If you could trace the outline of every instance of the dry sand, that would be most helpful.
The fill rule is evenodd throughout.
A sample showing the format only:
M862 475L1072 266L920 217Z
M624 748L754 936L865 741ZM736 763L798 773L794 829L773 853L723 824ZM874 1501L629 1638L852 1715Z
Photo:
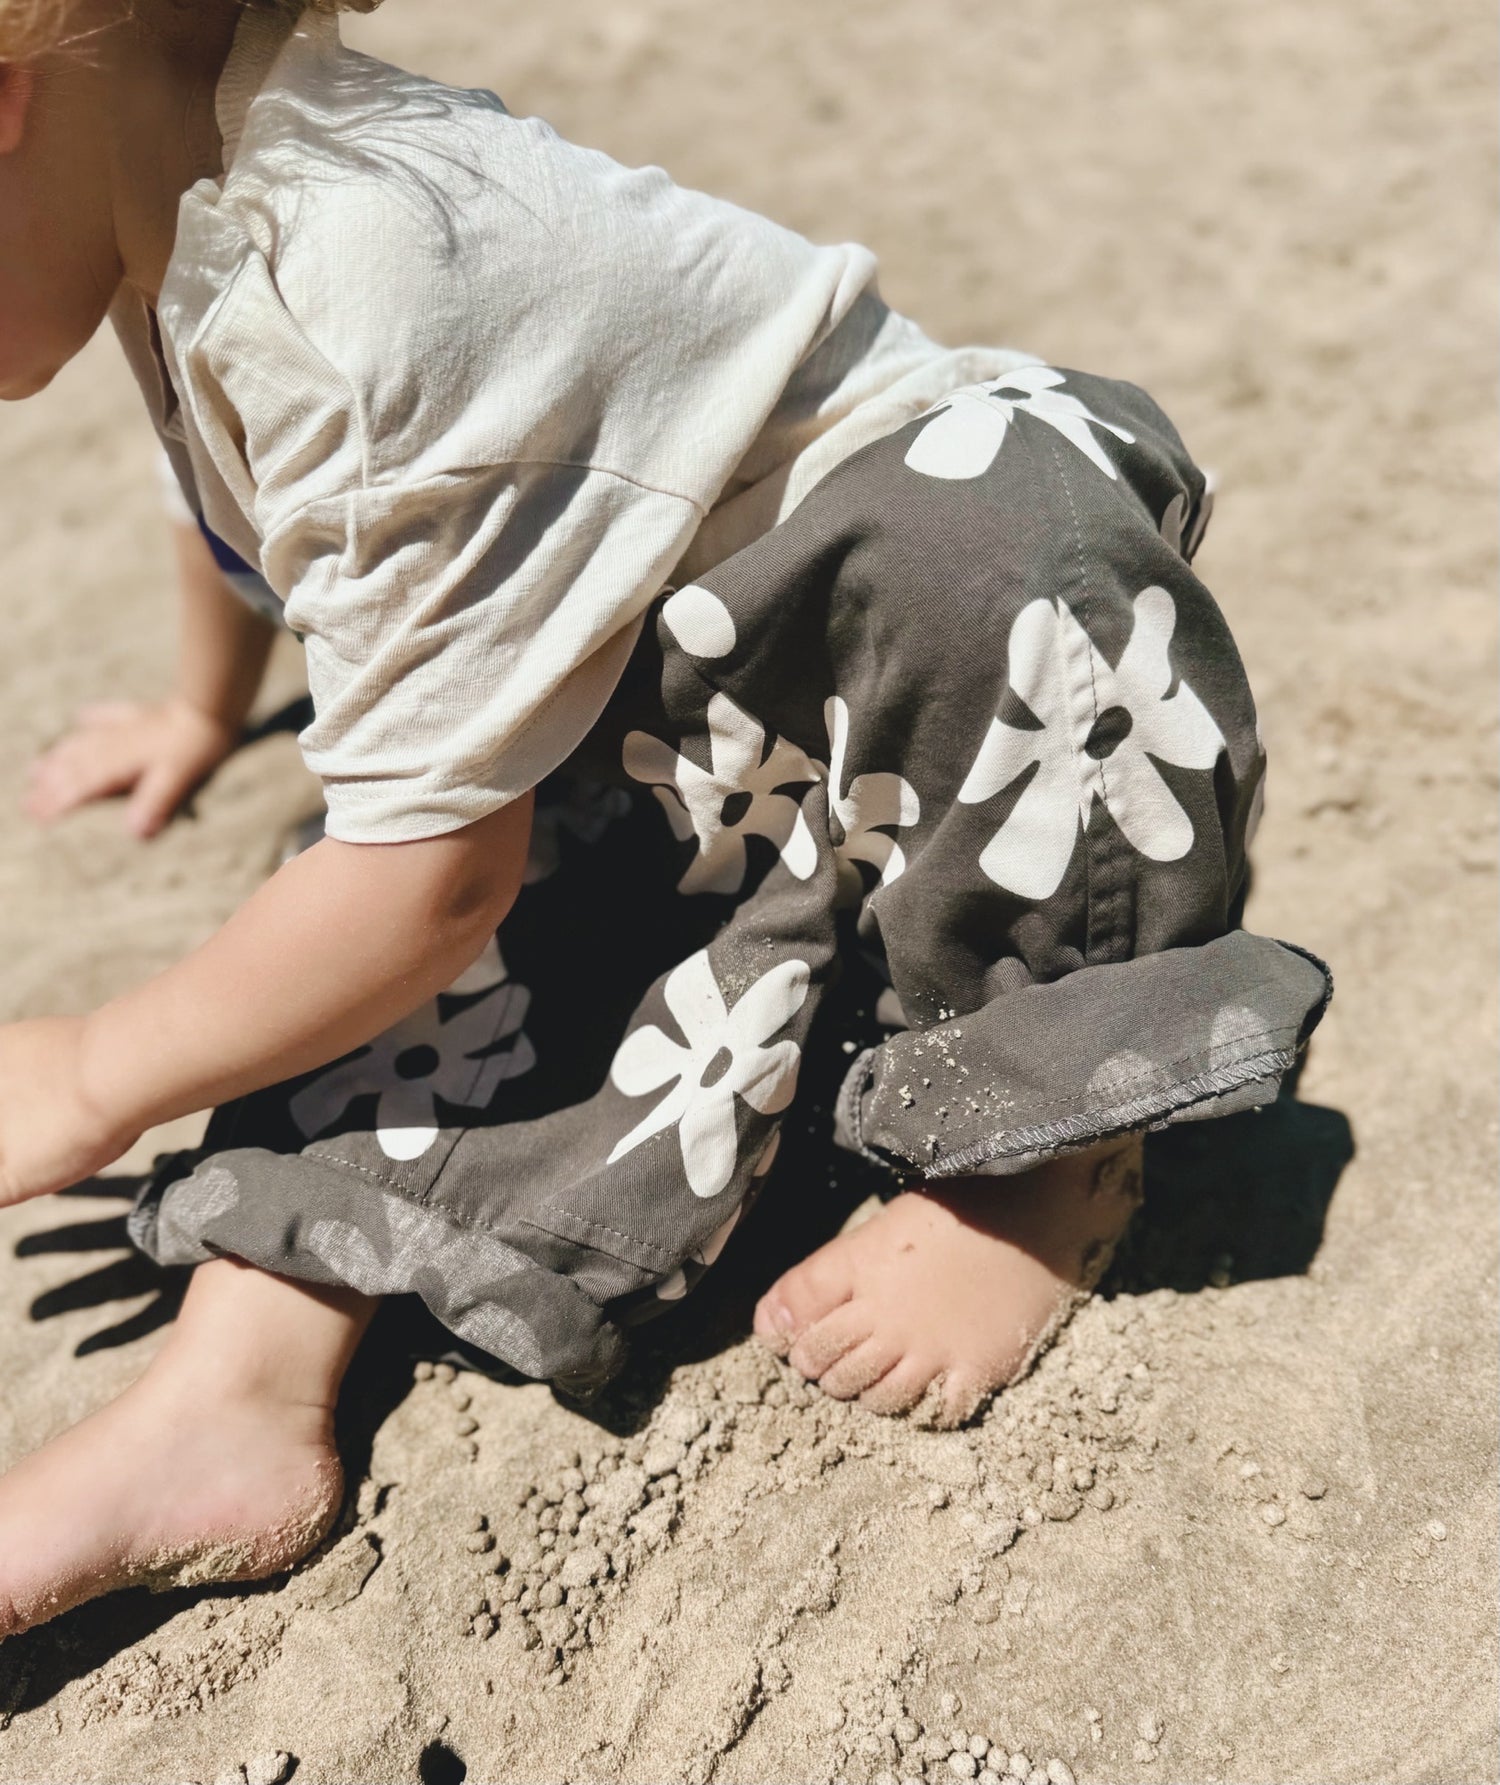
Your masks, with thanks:
M1245 646L1273 754L1251 923L1326 954L1341 985L1293 1104L1160 1150L1144 1229L1109 1287L1036 1374L969 1433L926 1435L820 1402L742 1339L749 1299L799 1229L838 1219L820 1175L788 1182L593 1420L560 1407L545 1388L412 1368L413 1321L392 1315L355 1381L347 1427L358 1500L321 1560L260 1590L123 1596L0 1649L0 1778L15 1781L274 1779L308 1781L795 1781L1019 1775L1058 1781L1442 1782L1496 1779L1493 393L1493 19L1478 4L901 0L859 7L566 0L533 10L397 0L359 39L447 76L490 84L579 138L744 200L821 237L856 236L882 252L887 293L945 339L1005 340L1152 387L1225 490L1201 565ZM0 507L7 601L2 812L13 812L23 760L83 699L163 684L171 612L141 416L109 342L96 343L44 399L0 416ZM138 851L103 810L41 837L2 819L0 1012L77 1009L167 961L214 926L268 869L280 831L311 803L289 735L247 747L168 838ZM0 1220L0 1460L13 1458L115 1391L150 1357L172 1289L126 1257L113 1200L32 1203Z

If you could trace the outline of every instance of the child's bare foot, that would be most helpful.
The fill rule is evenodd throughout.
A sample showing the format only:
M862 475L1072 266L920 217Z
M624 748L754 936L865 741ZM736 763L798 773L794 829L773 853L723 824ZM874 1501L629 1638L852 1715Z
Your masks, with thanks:
M222 1259L197 1272L181 1324L143 1377L117 1399L21 1462L0 1481L0 1637L15 1634L102 1593L137 1584L153 1588L261 1578L290 1565L313 1549L338 1513L344 1480L333 1438L332 1410L338 1382L369 1312L362 1298L308 1289ZM282 1325L233 1328L233 1316L262 1318L278 1315Z
M988 1393L1013 1381L1028 1368L1101 1276L1141 1196L1139 1137L1061 1158L1020 1175L940 1181L894 1199L869 1220L840 1234L778 1280L760 1301L753 1324L759 1338L827 1392L883 1413L906 1412L930 1395L936 1424L958 1424L971 1415Z
M261 1577L289 1565L316 1544L337 1511L343 1481L325 1410L286 1407L248 1397L216 1395L204 1380L192 1383L153 1371L108 1405L25 1460L0 1481L0 1636L14 1634L99 1594L130 1585L164 1586Z

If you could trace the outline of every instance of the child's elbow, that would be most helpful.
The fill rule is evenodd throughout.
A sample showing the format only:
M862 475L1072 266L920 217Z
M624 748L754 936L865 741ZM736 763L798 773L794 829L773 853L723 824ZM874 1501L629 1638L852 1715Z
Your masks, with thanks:
M480 938L497 928L512 907L522 884L529 850L533 799L530 793L471 824L433 841L440 858L434 887L436 910L433 914L441 927Z

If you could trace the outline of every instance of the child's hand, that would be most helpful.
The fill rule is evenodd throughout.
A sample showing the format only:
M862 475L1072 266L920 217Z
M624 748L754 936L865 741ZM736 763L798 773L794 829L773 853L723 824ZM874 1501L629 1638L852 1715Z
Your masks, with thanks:
M83 1070L84 1041L88 1026L85 1018L45 1018L0 1026L0 1207L78 1183L126 1151L138 1135L110 1120L88 1095Z
M32 763L23 809L30 818L45 824L91 801L127 794L126 827L139 838L153 837L234 748L239 731L179 697L148 705L118 702L84 708L74 728Z

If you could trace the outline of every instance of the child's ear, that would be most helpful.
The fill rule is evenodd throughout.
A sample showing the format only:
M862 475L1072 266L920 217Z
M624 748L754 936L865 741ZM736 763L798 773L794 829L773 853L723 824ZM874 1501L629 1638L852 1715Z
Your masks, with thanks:
M34 71L19 64L0 62L0 155L11 153L18 148L22 140L35 84Z

